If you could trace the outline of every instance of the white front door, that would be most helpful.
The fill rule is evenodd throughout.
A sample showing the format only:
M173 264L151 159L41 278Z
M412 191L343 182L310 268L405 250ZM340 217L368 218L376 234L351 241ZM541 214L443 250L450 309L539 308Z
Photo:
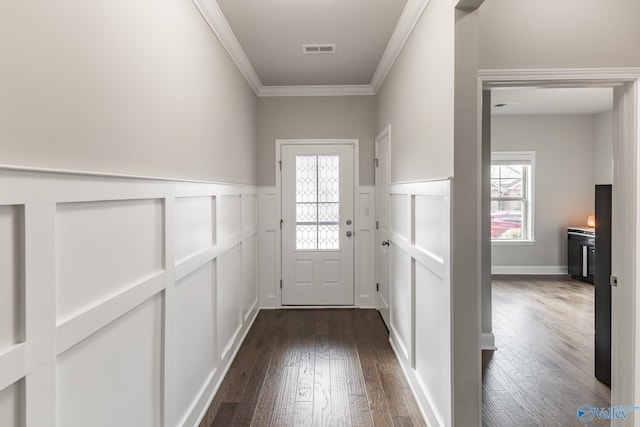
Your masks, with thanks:
M349 144L333 145L283 145L281 149L282 217L282 305L354 305L354 217L354 146Z
M389 168L390 130L388 128L376 138L376 172L375 176L376 182L376 211L377 215L376 232L376 275L378 286L378 298L377 305L383 319L390 330L390 282L389 239L389 188L390 172Z

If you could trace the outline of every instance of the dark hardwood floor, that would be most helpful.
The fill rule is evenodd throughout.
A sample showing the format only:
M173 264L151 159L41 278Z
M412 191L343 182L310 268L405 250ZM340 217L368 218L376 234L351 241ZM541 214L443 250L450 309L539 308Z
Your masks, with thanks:
M353 309L323 309L319 310L263 310L258 315L200 426L368 426L425 426L416 403L388 341L388 333L377 311Z
M606 408L610 406L610 389L594 378L594 286L570 279L543 280L532 278L501 277L493 280L493 326L496 339L497 352L483 352L483 425L492 427L513 426L599 426L610 425L607 421L596 418L587 424L577 418L578 407L583 404Z

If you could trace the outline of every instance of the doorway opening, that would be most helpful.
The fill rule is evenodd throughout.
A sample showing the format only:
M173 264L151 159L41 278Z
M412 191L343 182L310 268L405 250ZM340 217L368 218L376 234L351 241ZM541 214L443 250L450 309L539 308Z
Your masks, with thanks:
M511 345L497 323L502 321L514 327L514 316L550 320L534 310L524 297L534 288L549 292L547 308L559 310L563 302L574 310L582 298L581 289L594 294L590 284L568 281L568 227L588 228L587 218L595 212L595 184L613 184L613 274L624 273L628 286L625 290L614 289L612 301L614 313L611 320L613 334L612 351L612 372L614 387L611 392L611 405L634 401L633 379L628 379L628 371L636 369L635 360L624 356L623 352L633 349L636 341L636 331L617 327L623 323L620 313L615 314L616 306L627 305L632 312L636 309L636 270L616 261L616 257L624 256L624 247L635 253L638 240L635 233L621 233L635 221L620 213L624 210L636 211L635 183L637 135L637 78L614 79L607 77L586 80L560 73L558 78L522 80L522 76L513 79L503 76L495 80L483 75L483 119L482 272L483 350L498 348L496 355L507 354ZM564 99L572 91L608 93L612 110L564 112L568 116L564 124L550 114L532 119L516 115L517 110L527 111L526 102L516 102L510 95L528 93L534 97L548 94ZM542 328L537 334L526 328L521 332L530 336L524 339L533 351L540 350L543 356L537 357L532 353L518 362L559 367L567 360L582 358L581 362L588 365L593 363L594 336L580 337L587 340L584 351L591 355L591 362L571 351L570 336L556 348L547 341L553 328ZM573 366L565 366L577 386L573 387L575 408L559 408L558 416L574 422L580 403L601 407L606 394L602 385L596 382L594 368L591 364L588 375ZM535 161L528 163L524 160L510 164L496 156L495 152L524 151L535 151ZM543 215L552 213L566 201L572 207L562 225L546 226ZM487 379L486 371L483 386L485 412L490 403L487 395L510 400L517 391L506 394ZM567 193L566 200L556 194L565 187L559 183L564 177L589 184L575 193ZM501 280L492 299L491 274L519 275L510 283ZM604 136L607 122L612 143L606 151L595 143L597 130ZM590 127L592 147L580 147L578 142L590 139L581 136L579 129ZM483 363L498 365L499 356L490 361L491 352L483 352ZM543 359L545 349L550 356L561 354L560 363ZM557 260L543 262L522 257L527 253L532 257L541 256ZM505 305L511 309L519 303L521 310L505 315ZM552 283L541 281L539 274L553 275ZM559 144L558 139L562 141L576 140L574 148ZM530 146L537 138L543 140L540 150ZM582 319L575 315L566 321L574 326ZM535 399L527 398L522 402L530 408ZM551 189L543 190L542 181L550 181ZM623 333L635 343L629 345L621 337ZM504 112L491 118L491 108ZM555 240L548 249L544 248L550 236ZM554 132L560 135L554 143L549 134ZM555 378L556 390L561 387L561 378ZM586 382L593 382L593 389L588 393ZM529 147L517 146L520 141L528 141ZM562 102L558 101L551 106L557 110ZM522 407L517 402L511 402L512 408ZM624 294L631 299L627 304L622 298ZM540 405L540 412L551 409ZM619 380L624 377L623 370L627 370L627 379ZM585 102L579 102L580 108L586 108ZM633 156L631 160L624 157L623 153ZM511 368L518 369L513 359ZM518 375L528 375L524 369ZM607 176L610 182L601 182ZM494 347L494 331L497 343Z

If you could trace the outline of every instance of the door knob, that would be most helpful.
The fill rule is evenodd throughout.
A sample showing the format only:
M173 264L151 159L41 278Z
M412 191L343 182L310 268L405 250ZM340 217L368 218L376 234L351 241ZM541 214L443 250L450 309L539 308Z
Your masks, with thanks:
M382 241L382 246L389 246L390 243L389 240L384 240L386 241Z
M351 237L352 236L352 232L351 231L347 231L346 234L347 237Z
M352 223L352 222L350 219L346 221L347 226L348 225L351 225Z

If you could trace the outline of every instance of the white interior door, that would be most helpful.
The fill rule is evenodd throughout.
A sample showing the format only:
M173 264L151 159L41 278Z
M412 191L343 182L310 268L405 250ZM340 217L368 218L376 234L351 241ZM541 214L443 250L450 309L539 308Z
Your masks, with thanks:
M354 205L354 146L349 144L333 145L283 145L281 149L282 217L282 305L354 305L354 225L353 221Z
M378 308L388 328L390 328L390 294L389 229L389 186L390 174L389 165L390 159L389 155L390 151L390 130L388 128L376 138L376 158L377 158L375 175L376 183L376 211L377 215L376 232L376 274L378 286Z

